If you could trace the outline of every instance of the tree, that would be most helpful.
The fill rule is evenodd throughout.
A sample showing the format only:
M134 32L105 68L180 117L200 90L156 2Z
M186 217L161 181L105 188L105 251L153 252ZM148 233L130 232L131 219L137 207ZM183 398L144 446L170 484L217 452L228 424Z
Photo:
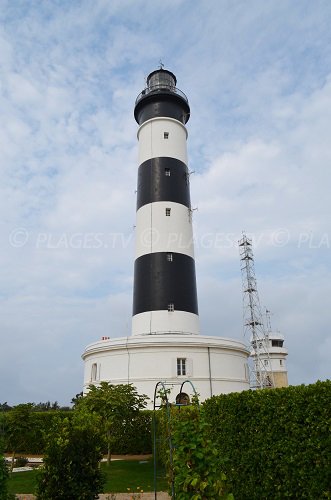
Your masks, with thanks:
M33 410L34 405L31 402L26 404L20 404L16 406L8 412L7 423L8 421L7 442L7 449L12 450L12 462L11 469L13 469L16 452L23 450L27 446L31 439L31 434L35 432L35 422Z
M4 412L11 410L12 408L13 407L9 406L7 402L3 402L5 403L0 403L0 410Z
M81 399L83 398L83 393L81 390L81 392L76 394L75 397L72 398L71 403L74 405Z
M137 413L146 406L146 400L148 399L146 395L139 395L134 387L130 384L113 385L106 382L101 382L99 386L90 385L88 392L83 398L78 398L75 403L75 409L87 411L94 413L100 416L106 437L107 447L107 463L110 464L111 452L111 439L113 426L125 424L129 424Z
M52 402L48 401L44 403L42 402L40 402L34 406L34 409L37 411L44 411L57 410L61 408L56 400L53 404Z
M86 500L96 499L103 488L104 481L99 464L102 457L102 448L104 444L104 439L101 430L100 419L97 415L82 411L74 412L71 418L57 419L47 437L47 445L44 457L44 467L40 470L37 480L37 500L71 500L75 499Z

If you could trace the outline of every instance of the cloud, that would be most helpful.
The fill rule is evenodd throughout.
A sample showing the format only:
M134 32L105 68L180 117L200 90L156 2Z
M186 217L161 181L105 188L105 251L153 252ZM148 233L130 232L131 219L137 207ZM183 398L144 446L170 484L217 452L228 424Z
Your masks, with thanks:
M238 337L242 334L238 325L241 304L237 294L240 287L239 274L239 259L237 242L243 229L250 233L254 241L257 275L261 302L275 312L275 323L285 336L289 352L289 378L291 383L309 382L315 379L329 377L329 371L325 362L325 356L319 348L321 344L328 348L329 343L325 336L331 319L327 303L330 292L330 280L329 257L331 244L327 166L330 162L326 123L329 112L331 92L330 81L327 77L325 83L308 96L292 95L283 100L283 106L287 109L272 136L269 129L265 138L252 138L215 158L206 171L192 176L192 190L199 209L195 216L197 241L200 245L197 250L200 287L200 306L206 307L207 317L205 324L208 332L212 332L216 325L222 325L218 330L227 330L232 325L231 334ZM272 100L269 107L270 115L280 116Z
M178 76L178 85L189 97L191 108L188 143L193 207L198 207L194 214L200 316L203 334L242 337L241 283L237 242L244 228L254 239L257 277L262 301L274 312L273 323L284 333L289 350L289 378L292 383L310 382L328 376L328 327L331 318L328 311L330 234L328 195L330 157L328 124L331 94L329 49L331 8L326 2L291 4L252 2L249 9L245 2L212 1L194 5L187 0L169 2L95 1L66 3L4 2L0 15L0 104L2 112L0 127L0 256L1 270L0 307L2 348L0 353L1 399L14 402L56 399L66 404L81 389L83 366L80 356L85 346L105 335L116 337L130 334L137 162L136 124L133 118L134 100L144 86L144 78L161 60Z

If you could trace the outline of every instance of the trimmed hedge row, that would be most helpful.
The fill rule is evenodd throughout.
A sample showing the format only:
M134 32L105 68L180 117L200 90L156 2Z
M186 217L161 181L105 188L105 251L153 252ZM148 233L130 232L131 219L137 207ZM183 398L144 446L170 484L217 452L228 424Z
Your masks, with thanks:
M113 431L112 448L112 453L117 454L129 454L152 453L151 429L152 411L145 410L140 412L132 422L127 423L123 422L121 426L116 427ZM25 447L16 451L21 454L43 454L46 446L45 439L51 428L55 419L62 419L73 416L74 411L53 410L55 411L36 412L32 412L31 427L31 432ZM10 432L8 418L10 411L0 414L0 428L4 439L6 452L11 453L12 451L6 443L6 436Z
M133 454L152 453L152 438L151 434L152 420L152 416L153 412L150 410L141 410L132 422L122 422L122 425L117 427L112 434L112 442L111 449L113 454Z
M331 498L331 469L330 465L331 449L331 380L306 386L294 386L280 389L256 391L247 391L212 397L203 404L203 412L207 421L210 425L210 437L218 447L221 467L232 486L232 490L236 499L248 500L296 498L305 499L314 499Z
M294 386L280 389L251 391L215 396L204 402L200 408L201 418L205 425L205 432L217 450L219 470L226 475L228 487L236 500L283 500L287 498L319 500L331 497L331 380L306 386ZM158 452L159 461L169 469L169 418L164 411L159 413L157 418ZM170 415L172 434L192 420L192 407L182 408L171 408ZM182 435L182 444L194 443L195 435ZM192 453L201 448L196 442L192 447ZM190 468L190 460L185 465Z
M306 386L293 386L288 388L237 393L215 396L204 403L200 411L208 429L209 437L217 448L220 468L226 475L232 492L237 500L282 500L286 498L313 499L331 498L331 470L330 466L331 446L331 380ZM117 427L113 433L112 453L150 453L152 448L151 431L152 411L145 410L140 412L135 420ZM44 436L52 425L53 418L62 418L70 416L74 412L58 411L34 412L31 427L31 438L25 449L15 451L22 453L43 453L45 445ZM163 442L158 443L165 462L167 452L166 439L167 435L165 414L159 411L157 437L165 436ZM174 426L177 420L184 422L190 418L190 411L185 411L183 407L181 412L175 409L171 412ZM9 411L1 415L0 426L5 438L8 430L8 418ZM182 436L183 443L190 441L192 436Z
M47 411L43 412L39 411L33 411L31 414L31 428L25 446L15 451L21 454L43 454L45 447L45 438L53 425L54 419L63 419L71 416L72 411L55 410L53 411ZM7 453L11 453L10 445L7 442L7 437L10 432L10 419L8 418L12 410L9 410L1 415L0 424L3 436L4 444L4 448Z

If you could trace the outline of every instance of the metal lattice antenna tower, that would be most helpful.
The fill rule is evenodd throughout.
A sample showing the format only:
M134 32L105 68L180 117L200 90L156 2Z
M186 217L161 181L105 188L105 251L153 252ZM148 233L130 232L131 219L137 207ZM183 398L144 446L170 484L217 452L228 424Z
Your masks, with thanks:
M243 293L244 336L248 332L250 333L251 355L253 362L253 366L250 379L251 388L269 388L274 386L273 376L268 348L269 342L268 334L264 326L262 314L257 287L252 246L252 240L248 238L243 232L243 238L238 242L241 262L242 283Z

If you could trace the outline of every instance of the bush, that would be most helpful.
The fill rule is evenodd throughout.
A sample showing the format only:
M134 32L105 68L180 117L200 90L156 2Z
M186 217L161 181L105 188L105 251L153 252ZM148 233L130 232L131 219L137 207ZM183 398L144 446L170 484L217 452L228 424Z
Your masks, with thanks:
M156 431L157 458L160 465L166 468L171 497L175 496L179 500L197 500L208 499L231 500L234 496L228 492L226 477L222 472L218 454L218 450L208 436L208 426L200 407L195 404L187 407L163 407L157 412L155 421Z
M279 389L251 391L216 396L204 402L201 408L200 423L192 410L172 408L170 415L170 437L168 424L169 419L164 411L157 412L157 438L158 456L164 465L169 459L169 436L175 445L174 453L174 481L181 489L188 492L193 480L204 485L210 479L199 472L199 462L209 464L211 472L217 469L225 473L229 487L236 499L245 500L281 500L285 498L317 500L331 498L331 470L330 466L331 446L331 380L306 386L298 386ZM206 442L207 456L200 452ZM215 493L214 498L221 498ZM195 464L193 469L191 463Z
M42 412L40 411L32 411L33 425L29 426L25 436L25 440L20 440L19 447L17 448L17 452L27 454L43 454L46 446L45 437L52 427L54 420L62 420L65 418L71 418L73 411L55 410ZM9 439L13 432L11 415L14 409L2 414L2 426L4 431L5 449L8 452L13 452L11 443Z
M225 474L221 472L220 462L217 449L207 434L209 426L204 419L203 415L198 407L193 407L179 413L177 408L177 418L173 419L172 424L172 439L173 451L172 456L173 466L172 470L174 481L174 489L175 497L179 500L197 500L206 499L233 500L233 495L227 491Z
M112 433L111 442L111 448L115 454L135 454L152 453L152 438L151 434L152 420L152 416L153 412L149 410L141 410L131 421L127 422L123 421L116 425Z
M114 454L130 454L151 453L152 449L151 424L153 411L148 410L142 410L129 422L121 422L113 429L111 446ZM34 426L28 434L24 446L19 446L18 452L26 454L43 454L46 447L46 438L53 425L54 421L62 420L66 418L70 419L74 414L75 410L66 411L62 410L51 410L43 412L39 411L33 413ZM10 433L10 420L8 417L10 410L4 414L0 414L2 418L2 427L4 431L4 436L8 437ZM7 452L12 452L7 439L5 447ZM102 451L106 453L107 447Z
M38 474L37 500L71 500L75 499L90 500L98 498L98 494L102 491L104 480L99 465L102 455L103 440L100 429L101 425L100 419L94 415L77 413L70 419L58 420L54 425L48 436L48 442L44 458L44 465Z
M1 450L0 451L0 500L7 500L8 496L7 484L8 478L8 472L5 460Z
M331 498L331 473L330 464L331 442L330 433L331 381L326 381L307 386L294 386L280 389L252 391L216 396L206 401L203 406L203 410L210 427L209 436L217 446L223 469L232 485L235 498L242 500L267 498L281 500L285 498L316 499Z

